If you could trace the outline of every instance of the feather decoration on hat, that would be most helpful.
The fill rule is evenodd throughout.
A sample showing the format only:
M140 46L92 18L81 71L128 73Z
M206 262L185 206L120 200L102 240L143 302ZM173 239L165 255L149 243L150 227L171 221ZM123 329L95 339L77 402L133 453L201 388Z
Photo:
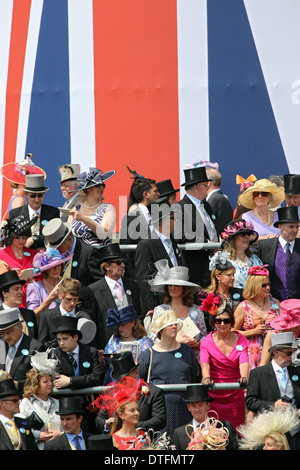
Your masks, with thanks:
M54 355L53 350L49 349L45 352L36 352L31 358L31 366L36 370L42 375L53 375L57 372L57 368L59 364L59 362L58 358ZM51 353L51 358L50 356Z
M136 178L145 179L145 177L144 176L139 174L134 170L132 170L126 165L127 168L129 172L133 175L132 179L138 179Z
M218 308L219 308L221 304L221 300L219 295L215 295L212 291L203 299L200 306L201 310L209 312L212 316L218 314Z

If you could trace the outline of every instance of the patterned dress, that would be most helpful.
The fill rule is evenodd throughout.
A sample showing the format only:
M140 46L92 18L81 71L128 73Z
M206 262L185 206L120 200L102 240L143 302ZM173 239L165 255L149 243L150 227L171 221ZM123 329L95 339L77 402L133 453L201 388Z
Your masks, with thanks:
M75 237L80 238L86 243L95 247L100 247L111 243L111 239L108 235L104 240L99 239L95 233L86 225L82 221L74 220L73 218L72 225L72 231ZM104 216L107 209L110 204L108 203L104 203L99 206L95 212L91 217L92 220L99 224L101 224ZM76 209L78 211L80 210L80 206L77 206Z
M271 298L271 307L264 321L265 321L266 329L265 334L261 335L254 335L247 338L249 342L248 350L250 370L258 367L261 359L261 354L264 338L268 331L272 329L270 323L275 317L279 315L278 308L277 304L273 298ZM247 331L256 327L261 323L261 319L251 307L246 299L242 303L244 315L243 326L242 324L241 330Z
M130 438L121 437L119 436L115 433L112 434L113 439L114 438L118 445L119 450L139 450L148 442L145 436L145 435L144 431L140 430L139 431L139 436Z

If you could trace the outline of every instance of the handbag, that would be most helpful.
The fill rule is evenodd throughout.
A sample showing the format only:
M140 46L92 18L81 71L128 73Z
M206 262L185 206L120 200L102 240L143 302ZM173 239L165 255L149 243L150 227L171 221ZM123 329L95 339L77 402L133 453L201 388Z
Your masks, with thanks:
M146 383L148 384L149 382L151 370L152 362L153 351L151 347L149 348L150 350L150 359L148 369L148 371Z
M39 430L43 427L45 423L43 421L34 410L29 417L27 419L28 424L31 429Z

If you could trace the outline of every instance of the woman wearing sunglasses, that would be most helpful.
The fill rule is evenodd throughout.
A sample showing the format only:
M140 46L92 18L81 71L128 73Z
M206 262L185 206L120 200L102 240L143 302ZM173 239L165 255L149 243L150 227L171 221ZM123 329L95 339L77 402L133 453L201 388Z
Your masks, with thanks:
M256 254L254 254L250 247L254 243L255 243L258 237L258 233L254 229L253 224L242 219L231 221L221 234L222 242L223 255L229 259L233 265L235 269L234 288L243 289L248 275L248 271L251 267L259 265L262 266L263 264ZM209 267L212 272L220 253L221 252L217 252L212 258Z
M247 190L239 195L239 200L240 204L249 210L243 214L243 219L253 224L255 230L259 236L258 240L261 239L268 238L280 235L280 231L273 225L278 219L277 212L273 210L279 207L285 198L284 188L278 186L267 179L263 179L255 181L254 185L246 189Z
M235 321L235 325L233 329L237 330L247 338L249 342L248 352L250 369L260 366L261 354L265 338L268 331L272 330L272 320L278 316L280 311L280 302L270 295L270 287L269 272L266 267L256 266L249 269L248 276L243 293L244 301L239 304L234 313Z
M209 320L211 324L212 330L202 341L200 345L200 362L202 374L202 382L210 387L217 383L239 383L241 388L236 389L210 390L209 394L213 399L210 409L218 413L218 419L228 421L236 428L240 425L244 424L245 418L245 396L243 388L247 387L249 371L248 346L248 341L239 331L232 331L234 324L234 316L232 310L221 296L212 294L202 301L201 308L209 313Z

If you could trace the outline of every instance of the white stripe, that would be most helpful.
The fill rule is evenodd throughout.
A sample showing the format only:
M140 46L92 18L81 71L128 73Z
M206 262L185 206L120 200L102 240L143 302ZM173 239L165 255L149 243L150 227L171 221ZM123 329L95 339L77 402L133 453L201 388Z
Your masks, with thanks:
M198 159L209 160L209 119L208 96L208 70L207 47L207 11L206 0L177 0L178 44L178 66L179 122L180 172L180 181L184 181L183 169L187 163L192 163Z
M299 54L300 32L299 26L300 10L300 2L293 0L274 0L270 1L252 0L244 0L245 6L263 73L281 140L289 168L290 173L300 173L300 161L299 157L300 139L300 71Z
M93 56L94 52L93 39L93 4L92 0L70 0L68 4L69 26L69 59L70 81L70 104L71 162L81 164L81 171L89 170L89 166L95 166L95 117L94 94L94 63Z
M6 101L7 80L8 72L9 58L12 18L13 0L1 0L0 7L1 14L0 15L0 56L1 60L0 73L0 167L2 167L4 159L4 147L5 125ZM2 196L3 178L0 176L0 191L1 199L0 203L2 208Z
M24 66L20 103L19 119L18 124L18 131L16 147L16 161L20 161L24 159L25 155L28 126L30 107L35 66L41 20L43 5L43 0L32 0L30 14L26 47ZM38 167L39 165L38 156L32 160ZM34 157L35 157L33 150L32 152Z

